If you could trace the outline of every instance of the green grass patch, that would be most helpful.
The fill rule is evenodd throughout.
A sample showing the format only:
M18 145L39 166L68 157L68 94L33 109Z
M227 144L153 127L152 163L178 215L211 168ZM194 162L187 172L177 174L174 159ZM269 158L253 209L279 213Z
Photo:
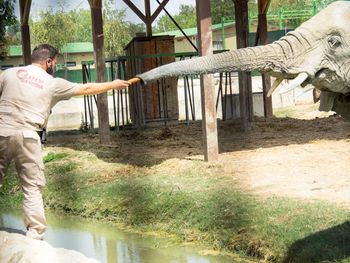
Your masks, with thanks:
M220 165L211 165L197 160L179 160L154 166L134 169L118 163L104 163L84 152L74 151L74 160L67 153L57 151L46 162L47 185L44 189L45 203L48 207L87 217L123 223L137 230L166 232L177 236L179 241L196 241L211 247L271 262L349 262L350 254L350 210L322 202L310 202L285 198L262 198L246 191L232 176L223 176L224 168ZM4 186L0 191L1 203L10 202L21 206L20 190L12 168ZM82 167L82 162L88 160L89 165Z
M278 118L296 118L300 117L301 113L301 108L303 113L308 112L317 111L319 106L319 104L304 104L306 105L293 106L283 107L274 109L273 111L273 115Z
M16 208L18 208L22 206L23 195L22 192L20 185L18 176L16 176L16 172L14 164L11 164L8 171L8 175L4 178L4 183L2 187L1 189L0 187L0 206L11 208L11 207Z
M53 161L60 160L68 156L68 154L66 153L58 153L50 152L46 155L45 155L43 159L44 163L52 162Z

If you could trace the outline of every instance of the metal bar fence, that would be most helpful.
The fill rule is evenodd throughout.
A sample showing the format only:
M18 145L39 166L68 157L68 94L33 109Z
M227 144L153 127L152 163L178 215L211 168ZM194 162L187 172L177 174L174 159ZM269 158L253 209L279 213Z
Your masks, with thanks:
M184 102L179 105L179 111L184 111L185 118L180 120L185 122L188 126L193 121L198 120L201 113L195 111L202 107L196 106L200 101L200 93L199 76L190 75L186 75L177 78L177 90L180 91L179 83L183 82L183 92ZM111 91L111 96L113 111L113 127L117 132L132 125L137 125L131 122L130 110L130 106L136 103L142 103L143 99L142 94L138 96L129 96L129 89ZM235 116L234 112L235 110L233 97L236 95L233 91L233 80L238 77L230 72L222 72L224 73L214 74L218 84L217 87L216 108L217 112L221 105L221 116L217 117L226 120L231 119ZM190 59L195 56L199 55L195 52L186 52L184 53L165 54L151 55L147 55L135 57L122 56L113 58L106 60L107 70L112 79L126 79L126 67L131 59L142 59L150 57L158 57L162 64L161 56L175 56L176 60ZM84 113L83 128L87 130L94 128L94 112L93 99L96 103L96 96L84 96ZM160 96L158 102L162 109L159 113L159 120L163 122L166 126L168 122L167 108L168 106L166 86L163 79L159 81L159 92ZM91 68L92 64L82 64L83 83L91 82ZM136 100L132 103L130 101L130 99ZM136 114L144 114L137 111ZM215 51L222 52L227 50ZM228 117L227 113L230 113Z

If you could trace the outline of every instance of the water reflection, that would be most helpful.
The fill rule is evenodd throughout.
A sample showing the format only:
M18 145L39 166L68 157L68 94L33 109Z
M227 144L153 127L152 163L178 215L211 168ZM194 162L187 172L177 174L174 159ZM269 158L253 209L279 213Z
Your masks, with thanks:
M88 257L95 258L101 262L110 263L225 263L232 262L231 258L219 256L203 256L198 253L199 249L193 247L173 245L169 239L149 236L121 231L115 226L109 224L88 220L78 217L73 217L51 213L47 213L47 219L49 226L44 240L53 246L76 250ZM3 227L21 230L25 231L22 221L22 215L15 211L0 214L0 226Z

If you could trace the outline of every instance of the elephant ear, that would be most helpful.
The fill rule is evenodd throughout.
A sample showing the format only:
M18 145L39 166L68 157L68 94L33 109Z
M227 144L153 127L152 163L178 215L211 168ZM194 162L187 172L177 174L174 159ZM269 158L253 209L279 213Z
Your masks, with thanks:
M334 111L338 114L342 116L345 120L350 121L350 95L341 94L337 94L337 96L335 97L332 109L332 111Z

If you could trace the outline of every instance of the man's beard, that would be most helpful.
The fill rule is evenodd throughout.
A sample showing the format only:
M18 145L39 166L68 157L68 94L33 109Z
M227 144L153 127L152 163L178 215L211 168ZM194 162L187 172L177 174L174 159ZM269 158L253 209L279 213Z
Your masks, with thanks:
M53 75L53 67L48 67L46 70L47 73L51 75Z

